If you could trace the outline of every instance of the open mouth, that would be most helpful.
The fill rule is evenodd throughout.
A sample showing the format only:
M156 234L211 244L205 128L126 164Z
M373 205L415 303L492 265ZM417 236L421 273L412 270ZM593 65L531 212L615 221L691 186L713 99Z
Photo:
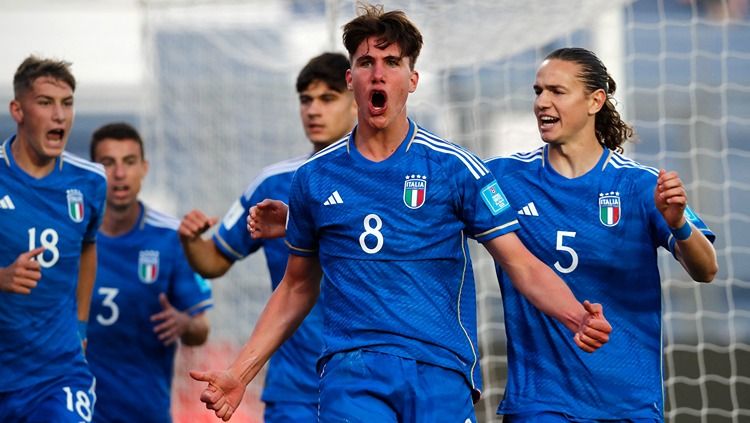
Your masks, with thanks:
M62 140L65 132L63 129L54 129L49 131L48 130L47 137L48 139L55 140L59 141Z
M374 109L381 109L385 107L387 98L385 92L381 91L374 91L371 93L370 102Z
M556 117L545 115L539 116L539 120L542 126L550 126L559 121L560 119Z

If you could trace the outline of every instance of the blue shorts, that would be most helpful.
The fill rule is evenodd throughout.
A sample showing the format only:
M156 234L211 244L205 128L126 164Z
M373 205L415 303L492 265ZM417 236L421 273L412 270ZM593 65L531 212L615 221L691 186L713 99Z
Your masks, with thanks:
M620 419L612 420L608 419L604 420L592 419L581 419L569 416L563 413L551 412L530 412L532 413L514 414L508 414L504 416L503 423L656 423L662 421L653 419Z
M0 422L31 423L78 423L91 421L96 398L95 393L95 379L87 372L81 372L65 376L20 390L0 393Z
M388 354L357 350L349 352L335 354L323 365L320 386L319 421L329 423L347 422L412 423L445 422L476 423L470 388L462 374L452 370Z
M285 423L289 422L310 423L316 423L318 420L317 416L318 412L318 403L289 402L265 402L264 423Z

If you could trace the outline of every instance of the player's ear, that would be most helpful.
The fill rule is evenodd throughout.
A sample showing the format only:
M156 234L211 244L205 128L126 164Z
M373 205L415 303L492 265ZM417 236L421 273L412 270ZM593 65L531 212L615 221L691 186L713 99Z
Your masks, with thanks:
M144 169L143 176L145 177L148 173L149 167L149 163L147 160L143 159L143 171Z
M20 102L14 98L9 104L9 111L11 116L17 124L21 124L23 121L23 111Z
M605 103L607 99L607 95L603 89L598 89L590 94L589 103L589 115L595 115L602 108Z
M410 79L410 83L409 92L411 93L415 92L417 87L419 78L419 74L417 70L412 70L411 72Z

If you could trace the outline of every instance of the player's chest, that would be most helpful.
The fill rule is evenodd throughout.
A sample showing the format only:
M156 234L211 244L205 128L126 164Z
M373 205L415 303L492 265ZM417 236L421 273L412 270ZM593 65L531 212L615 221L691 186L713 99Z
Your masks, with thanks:
M41 256L40 261L44 265L67 251L80 251L81 241L92 217L90 203L93 199L88 195L85 187L74 184L51 187L28 187L4 174L0 184L0 229L7 239L6 246L18 251L23 251L42 246L48 250Z
M157 244L145 244L133 245L123 244L117 245L112 242L100 242L98 249L98 260L97 285L107 286L130 292L134 294L154 292L164 292L168 287L171 276L174 271L174 262L169 251L163 249Z
M332 175L316 179L312 185L310 205L315 212L320 226L360 222L370 215L397 220L405 224L420 224L434 223L453 215L457 200L455 184L441 172L424 163L399 166L387 169L357 172L348 174Z

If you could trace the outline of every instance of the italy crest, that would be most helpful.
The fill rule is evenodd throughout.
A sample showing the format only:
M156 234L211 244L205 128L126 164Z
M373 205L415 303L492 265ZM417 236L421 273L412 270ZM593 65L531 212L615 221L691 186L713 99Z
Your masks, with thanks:
M143 283L150 284L157 280L159 268L159 251L153 250L143 250L139 252L138 267L138 272L139 278Z
M620 220L621 212L621 202L619 192L609 192L607 193L600 193L598 202L599 204L599 215L600 221L604 226L611 227L617 225Z
M403 198L404 204L411 209L418 209L424 204L426 197L426 186L427 184L425 175L407 175L405 179Z
M84 217L84 205L83 194L77 189L69 189L66 191L67 197L67 207L69 216L74 222L79 223L83 221Z

